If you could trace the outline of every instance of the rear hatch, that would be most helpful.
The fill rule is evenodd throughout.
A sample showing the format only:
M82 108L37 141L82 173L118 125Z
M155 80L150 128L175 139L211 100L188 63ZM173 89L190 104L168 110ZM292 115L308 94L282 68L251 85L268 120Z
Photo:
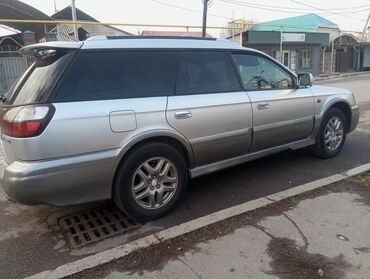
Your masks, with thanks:
M73 43L49 42L25 47L21 51L22 54L27 56L33 63L10 89L7 93L0 97L1 101L0 106L0 115L1 139L6 161L9 164L16 160L15 150L17 141L25 142L29 138L36 137L40 135L45 129L53 115L55 110L52 104L48 104L48 100L56 86L58 81L69 63L78 49L83 45L79 42Z

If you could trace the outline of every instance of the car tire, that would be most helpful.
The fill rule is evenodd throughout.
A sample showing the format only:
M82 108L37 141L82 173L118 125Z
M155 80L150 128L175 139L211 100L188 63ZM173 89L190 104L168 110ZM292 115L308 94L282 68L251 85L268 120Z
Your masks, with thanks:
M186 193L188 180L188 170L186 162L182 154L175 148L169 145L161 143L147 143L136 148L130 152L119 167L116 175L113 192L113 196L115 203L119 209L125 212L133 218L139 221L149 221L157 219L167 214L176 206Z
M347 120L345 115L341 109L335 108L331 108L324 116L318 132L316 136L315 144L312 148L313 154L321 158L331 158L337 156L341 151L345 142L348 129L347 124ZM340 140L338 139L340 135Z

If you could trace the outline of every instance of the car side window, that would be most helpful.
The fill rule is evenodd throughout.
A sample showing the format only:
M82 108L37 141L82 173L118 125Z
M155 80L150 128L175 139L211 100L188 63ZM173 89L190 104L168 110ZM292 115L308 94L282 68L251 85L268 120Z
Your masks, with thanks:
M173 52L155 51L95 51L81 53L76 59L70 69L67 73L54 99L60 102L83 101L134 98L164 96L172 95L174 90L175 85L177 60L177 53Z
M232 56L235 63L240 74L243 83L246 90L250 90L251 91L256 90L279 89L286 89L293 88L293 80L290 74L285 71L275 63L264 57L258 55L250 54L233 54Z
M180 56L180 62L176 87L176 94L184 95L197 94L216 93L238 91L242 90L237 74L226 52L216 52L201 51L199 52L193 51L183 52Z

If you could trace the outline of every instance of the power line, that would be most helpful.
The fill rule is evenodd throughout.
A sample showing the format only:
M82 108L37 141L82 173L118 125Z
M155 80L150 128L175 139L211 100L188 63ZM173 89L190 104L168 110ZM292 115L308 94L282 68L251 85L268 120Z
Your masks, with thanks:
M274 8L282 10L298 10L307 11L318 10L315 8L302 8L284 7L271 5L267 5L249 2L239 0L230 0L231 2L235 2L235 3L248 5L261 7ZM360 9L363 11L367 11L367 9L362 9L365 8L370 8L370 4L365 4L367 5L354 6L350 7L336 8L330 8L330 10L344 10L342 13L346 13L358 11ZM349 10L352 9L351 11L345 11L345 10Z
M151 0L151 1L167 6L179 9L186 11L195 13L200 14L202 14L202 12L197 10L192 9L180 6L165 2L158 0ZM223 16L210 13L207 14L210 16L216 17L229 20L232 20L232 18L226 17Z
M235 0L220 0L222 1L231 4L248 7L255 9L265 10L269 10L271 11L284 13L297 14L301 15L305 13L304 12L292 11L288 10L287 11L285 7L283 8L276 6L265 5L259 4L247 4L248 2L241 1ZM319 14L327 14L331 15L334 13L342 16L340 12L335 13L328 10L324 10L327 12L322 12ZM362 21L362 19L354 18L353 19ZM317 10L317 8L313 8L315 9L309 9L312 10ZM353 10L352 14L354 12ZM277 7L279 8L274 8Z
M283 13L287 13L301 15L305 13L296 11L291 11L288 9L295 10L309 11L316 10L324 10L325 12L319 14L326 14L330 15L334 14L343 17L342 13L347 13L346 11L341 13L337 12L332 12L329 10L327 10L310 6L309 5L310 9L296 8L298 9L287 7L282 8L278 6L258 4L254 4L254 3L235 0L220 0L223 2L236 5L243 6L255 9L266 10ZM165 2L158 0L151 0L154 2L167 6L199 14L203 14L200 11L180 6ZM350 7L340 8L333 8L333 10L340 9L361 8L370 6L370 4L365 5L355 6ZM233 20L233 18L223 16L215 14L207 13L210 16L216 17L229 20ZM357 12L358 13L363 12L368 10L359 10L357 11L351 11L351 13ZM363 19L354 18L350 17L352 19L359 21L363 21ZM298 2L297 4L303 4Z
M266 10L278 12L294 14L298 14L301 15L305 13L303 12L298 12L290 11L279 9L272 8L258 5L253 5L247 4L244 2L237 1L231 0L219 0L226 3L227 3L236 5L241 6L247 7L255 9Z
M331 10L321 8L308 4L304 3L294 0L288 0L294 3L302 5L308 7L323 11L329 12L329 13L338 15L340 16L349 18L355 20L359 21L363 21L363 19L360 19L346 15L342 15L342 14L336 12L332 12Z

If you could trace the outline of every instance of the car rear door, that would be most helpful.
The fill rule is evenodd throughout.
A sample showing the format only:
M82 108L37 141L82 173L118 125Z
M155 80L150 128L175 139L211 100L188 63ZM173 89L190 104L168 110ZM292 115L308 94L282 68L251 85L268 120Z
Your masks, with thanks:
M252 114L250 99L241 86L229 53L222 51L182 51L179 56L179 65L175 95L169 96L166 115L170 125L184 135L191 142L197 166L245 154L249 151L251 140Z
M314 124L314 102L312 93L309 88L298 88L295 83L293 76L276 62L258 53L234 53L233 58L236 64L245 88L252 102L253 116L253 140L250 152L254 152L298 141L305 139L310 137Z

